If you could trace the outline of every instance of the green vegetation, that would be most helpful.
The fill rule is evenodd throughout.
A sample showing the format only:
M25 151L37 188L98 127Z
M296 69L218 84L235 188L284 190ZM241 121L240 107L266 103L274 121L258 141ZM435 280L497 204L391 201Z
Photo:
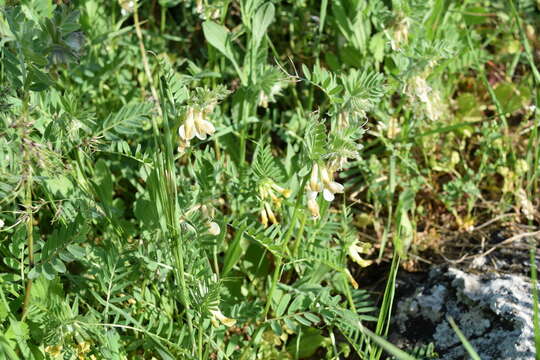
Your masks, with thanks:
M537 224L540 150L538 73L540 6L537 1L361 0L118 0L0 0L0 359L380 359L387 354L403 359L423 357L430 349L398 349L385 340L389 330L397 271L405 260L409 266L418 254L437 251L444 231L470 231L487 220L510 214L515 222ZM390 264L373 279L365 269L378 263ZM536 327L536 343L540 345L540 329Z

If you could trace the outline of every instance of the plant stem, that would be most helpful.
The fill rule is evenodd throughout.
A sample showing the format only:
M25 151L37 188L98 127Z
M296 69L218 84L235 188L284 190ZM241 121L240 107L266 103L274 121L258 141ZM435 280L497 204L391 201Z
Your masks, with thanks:
M183 243L182 231L179 221L180 216L176 178L176 170L174 160L174 151L172 143L172 134L170 128L167 100L174 109L174 100L170 98L169 94L163 86L163 81L159 81L160 96L156 98L159 108L162 109L162 115L165 141L157 141L160 136L157 121L153 117L154 139L156 146L156 159L158 163L158 168L161 173L159 185L160 195L161 202L165 211L166 221L167 227L163 230L170 236L169 242L173 247L173 251L176 269L177 280L180 284L181 296L181 301L185 308L187 323L193 350L195 349L196 344L187 286L185 278L185 266L183 258Z
M267 317L271 302L272 302L272 298L278 283L280 277L282 264L282 258L281 256L277 256L275 265L274 274L273 272L271 287L268 296L264 312L264 317L266 321Z
M139 17L138 12L139 5L136 1L134 8L134 19L136 34L138 38L139 42L139 46L143 64L144 70L149 82L149 85L151 90L152 96L156 104L157 110L160 117L164 116L163 115L162 110L158 100L159 99L156 88L154 87L152 74L146 54L146 50L144 45L142 32L141 30Z
M199 325L198 334L198 351L199 359L204 359L203 354L203 327L202 320L201 320Z
M294 244L293 243L292 255L295 256L297 255L300 243L300 241L302 237L306 222L307 218L307 214L303 212L300 225L300 228L297 236L296 236Z
M26 221L27 239L28 255L28 259L29 263L28 266L29 272L33 269L34 265L33 246L33 223L32 200L32 191L33 181L32 168L30 164L28 164L28 172L26 181L25 198L25 204L27 220ZM31 296L31 290L33 281L30 277L27 280L23 305L23 312L22 319L24 320L27 314ZM29 162L29 156L25 155L27 161Z
M296 198L295 206L293 212L290 225L284 239L281 243L281 247L286 247L292 235L296 222L298 216L298 212L303 195L303 191L306 184L309 178L309 172L304 178L299 188ZM277 255L276 260L274 272L272 278L272 282L269 294L267 300L264 312L264 317L266 320L268 313L273 295L277 286L280 276L282 268L283 260L281 255Z
M27 137L26 130L24 130L23 137L24 162L26 165L27 171L25 179L25 191L24 204L27 218L26 221L27 241L28 255L28 274L34 266L33 221L32 199L33 177L32 166L31 162L29 144L24 144ZM26 284L22 312L22 318L23 322L26 317L31 297L32 279L28 278ZM29 96L27 93L22 100L22 112L20 120L25 126L27 121L29 104Z
M161 6L160 10L161 10L160 28L161 33L164 33L166 24L166 8L165 6Z

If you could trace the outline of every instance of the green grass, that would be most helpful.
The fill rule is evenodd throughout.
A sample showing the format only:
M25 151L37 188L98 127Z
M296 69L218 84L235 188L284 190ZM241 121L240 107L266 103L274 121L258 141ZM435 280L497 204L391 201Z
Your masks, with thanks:
M534 1L357 1L206 0L104 1L0 0L0 359L151 359L220 359L383 358L384 351L398 358L413 358L426 349L398 349L388 343L399 265L426 250L436 252L445 234L469 230L500 215L514 212L514 222L538 223L539 140L537 35L540 13ZM367 279L364 267L390 264L389 271ZM536 342L538 347L538 296L534 291ZM383 277L384 291L371 285ZM536 268L532 267L531 280L536 283Z

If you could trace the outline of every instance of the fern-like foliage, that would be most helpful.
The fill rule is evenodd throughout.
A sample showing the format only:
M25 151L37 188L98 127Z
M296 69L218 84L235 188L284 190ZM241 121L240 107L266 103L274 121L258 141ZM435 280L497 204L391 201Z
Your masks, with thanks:
M253 171L259 180L267 179L271 179L275 181L283 181L283 172L282 168L273 155L272 156L271 147L267 144L263 145L259 144L255 149L253 157L252 168Z
M134 103L130 104L127 104L121 108L118 112L112 114L103 121L100 128L97 132L98 136L103 136L108 140L113 141L121 139L122 136L129 136L134 134L142 128L144 124L144 122L148 117L152 108L151 103Z
M86 240L86 236L89 230L81 214L74 221L66 225L60 227L47 237L46 241L40 244L40 250L35 255L35 265L27 276L34 279L42 275L46 278L50 280L54 279L57 273L66 273L66 263L72 262L85 256L85 249L79 245Z
M316 162L322 158L326 154L327 150L326 146L327 144L326 127L321 121L317 119L315 115L312 115L308 124L305 137L305 142L307 153L310 159Z
M384 78L382 74L369 70L360 71L353 68L347 75L341 78L345 92L345 104L342 105L347 109L354 112L370 112L386 92L386 88L384 82Z

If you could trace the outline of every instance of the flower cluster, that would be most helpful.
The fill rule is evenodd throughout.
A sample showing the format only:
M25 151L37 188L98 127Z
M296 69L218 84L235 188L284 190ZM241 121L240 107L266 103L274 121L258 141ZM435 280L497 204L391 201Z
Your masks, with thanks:
M318 204L316 198L321 191L325 200L329 202L333 201L336 193L343 193L344 187L333 179L333 167L329 167L315 163L312 168L309 182L307 188L308 207L313 217L320 217Z
M442 101L439 92L432 89L427 83L426 79L421 76L414 76L409 82L405 92L406 92L410 99L417 99L420 103L424 104L427 116L431 120L438 120L442 115L443 111L442 106Z
M264 179L259 185L259 193L261 201L261 222L265 227L268 226L268 221L274 224L279 223L273 210L273 207L278 209L281 205L282 199L279 195L287 199L291 194L291 189L286 189L278 185L273 181L269 179Z
M201 140L205 140L208 135L213 135L215 131L215 128L211 122L207 120L208 116L212 113L214 105L210 105L203 109L200 109L193 107L188 108L184 122L179 128L178 132L180 137L181 143L180 147L182 150L189 146L190 140L196 137Z
M199 14L202 19L219 19L221 16L221 12L219 7L215 5L203 4L203 0L197 0L195 4L195 11Z

